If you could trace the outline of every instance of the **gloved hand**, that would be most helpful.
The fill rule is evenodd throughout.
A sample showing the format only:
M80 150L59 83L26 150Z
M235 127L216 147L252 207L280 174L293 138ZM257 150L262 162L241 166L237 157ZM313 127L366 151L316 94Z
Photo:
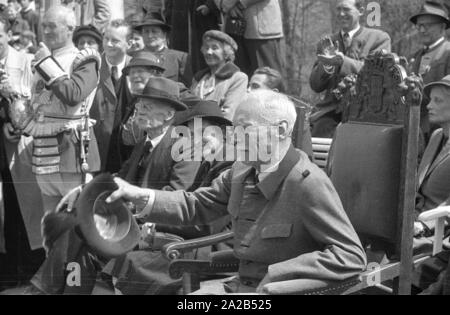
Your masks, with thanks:
M45 214L41 224L42 234L44 241L43 245L48 254L57 239L66 232L76 227L78 223L74 206L82 190L82 186L79 186L68 193L60 202L56 208L56 212L50 212Z

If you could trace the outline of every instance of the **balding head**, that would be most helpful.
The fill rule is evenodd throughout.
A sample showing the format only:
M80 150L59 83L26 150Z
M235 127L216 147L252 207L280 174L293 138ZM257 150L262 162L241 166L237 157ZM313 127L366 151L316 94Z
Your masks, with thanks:
M57 5L49 8L46 12L42 23L44 39L45 44L52 50L58 49L72 44L72 38L76 25L76 19L74 11L65 6Z
M244 101L237 108L234 118L234 124L237 126L242 126L242 123L246 120L252 122L252 125L271 126L276 126L285 121L287 127L286 131L290 137L292 134L297 117L295 106L287 96L270 90L255 90L257 91L250 92Z

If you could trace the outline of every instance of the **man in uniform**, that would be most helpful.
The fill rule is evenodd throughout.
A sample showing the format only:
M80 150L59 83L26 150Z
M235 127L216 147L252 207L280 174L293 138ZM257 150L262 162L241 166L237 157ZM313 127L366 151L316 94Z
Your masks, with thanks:
M157 191L133 186L121 179L114 179L119 187L106 201L111 202L121 198L133 202L139 211L138 217L150 222L178 225L205 224L226 215L231 214L234 234L234 253L240 260L239 276L223 283L213 283L202 293L247 293L251 292L286 293L285 284L291 280L298 280L300 288L311 287L319 282L341 281L355 276L365 269L366 257L359 240L344 210L336 192L327 176L310 162L306 154L293 148L291 138L296 118L296 110L287 97L271 91L255 91L238 107L233 125L247 129L249 136L270 132L276 141L271 144L266 137L260 137L255 141L238 145L237 150L242 158L242 162L236 162L231 169L222 174L208 187L197 189L194 193ZM270 152L270 160L256 153L263 148Z
M390 53L391 47L391 40L388 34L379 30L367 28L360 25L360 19L364 13L364 0L338 0L336 8L337 20L341 27L340 31L330 37L326 37L319 42L317 54L318 59L313 68L310 78L310 83L311 87L315 92L320 93L325 92L322 100L316 105L316 109L311 118L311 122L313 126L312 137L332 138L336 128L342 118L342 113L338 108L338 102L332 92L338 85L342 79L348 75L359 73L364 64L364 59L372 52L384 50Z
M40 48L35 57L36 75L34 79L32 91L32 104L34 116L23 132L28 135L33 137L32 154L33 172L36 176L40 187L46 212L53 212L61 198L74 188L80 185L87 173L98 171L100 167L97 144L94 136L89 127L90 123L88 115L99 79L98 70L101 62L98 52L91 49L80 52L72 43L72 36L76 26L76 22L74 12L63 6L53 6L46 12L42 25L45 44L41 43Z

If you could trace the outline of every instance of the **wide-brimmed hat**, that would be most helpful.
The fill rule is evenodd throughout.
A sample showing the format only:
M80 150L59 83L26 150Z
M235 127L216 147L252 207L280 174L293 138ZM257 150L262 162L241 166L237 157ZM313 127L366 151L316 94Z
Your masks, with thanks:
M110 174L102 174L93 179L82 191L76 203L77 217L81 233L89 247L96 253L105 258L113 258L121 256L134 249L138 244L140 237L140 229L124 199L107 205L106 200L118 187L113 178Z
M209 100L204 100L199 99L195 100L184 101L189 108L189 109L185 111L177 113L175 123L175 125L183 125L187 123L195 118L201 118L217 124L219 126L232 126L232 122L225 118L217 102Z
M137 23L134 27L135 30L141 31L144 26L155 26L159 27L164 30L162 31L169 32L172 30L171 26L167 24L163 16L160 12L149 12L143 19L140 23Z
M234 52L238 50L238 45L234 39L230 36L227 34L220 31L215 30L211 30L206 32L205 32L203 36L203 41L205 41L208 39L213 39L229 45L233 48Z
M178 111L183 111L187 109L187 106L181 102L180 97L180 89L178 83L166 78L160 77L153 77L155 78L150 78L142 93L141 94L134 95L138 98L145 99L150 99L163 101Z
M443 86L449 88L450 88L450 74L439 81L433 82L425 86L424 90L424 94L429 98L430 98L431 92L433 88L439 86Z
M136 52L134 56L126 67L124 68L123 72L126 76L128 74L130 69L134 67L142 67L155 68L160 71L165 73L166 69L159 59L160 58L156 57L153 53L146 51L142 50L144 51L140 51Z
M84 26L80 26L75 29L72 39L74 44L77 45L78 40L83 36L89 36L95 39L99 46L102 46L103 40L103 36L101 33L95 26L91 25L86 25Z
M449 13L446 7L442 4L438 2L434 1L426 1L422 7L420 12L417 14L411 17L410 20L413 24L417 24L417 19L421 16L429 15L438 17L442 19L446 24L448 29L449 27L450 29L450 24Z

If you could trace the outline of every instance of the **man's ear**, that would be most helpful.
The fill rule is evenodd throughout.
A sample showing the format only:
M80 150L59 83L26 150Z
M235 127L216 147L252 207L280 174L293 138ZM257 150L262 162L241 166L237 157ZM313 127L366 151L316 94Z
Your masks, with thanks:
M176 111L173 109L169 109L167 112L167 114L166 121L170 121L174 119Z
M284 140L291 136L288 132L289 127L289 123L285 120L284 120L280 122L278 126L279 138L283 140Z
M361 6L358 10L360 14L360 16L363 16L365 14L365 10L366 11L364 6Z

